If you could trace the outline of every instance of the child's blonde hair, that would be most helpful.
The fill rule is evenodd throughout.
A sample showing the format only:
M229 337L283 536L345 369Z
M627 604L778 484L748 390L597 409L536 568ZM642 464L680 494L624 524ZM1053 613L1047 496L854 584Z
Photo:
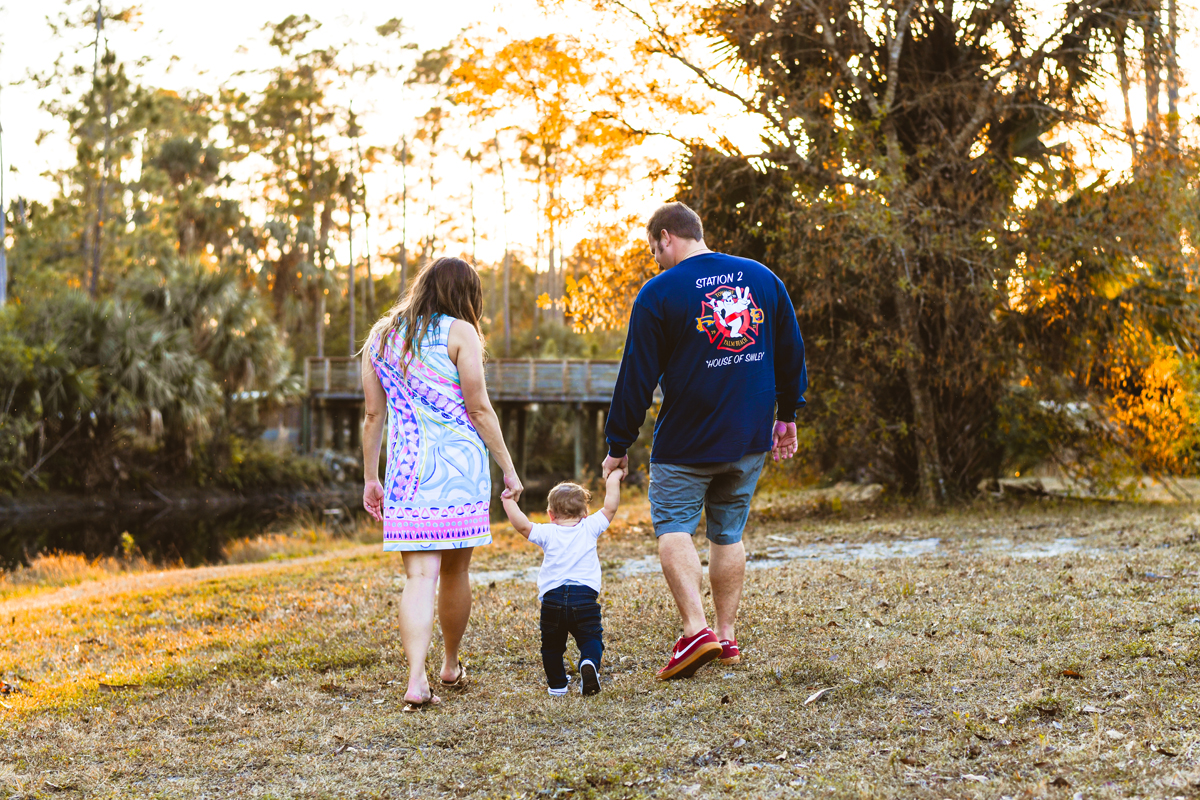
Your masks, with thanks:
M548 511L558 519L582 518L587 516L589 509L588 505L592 494L585 488L577 484L569 482L562 482L551 489L548 498Z

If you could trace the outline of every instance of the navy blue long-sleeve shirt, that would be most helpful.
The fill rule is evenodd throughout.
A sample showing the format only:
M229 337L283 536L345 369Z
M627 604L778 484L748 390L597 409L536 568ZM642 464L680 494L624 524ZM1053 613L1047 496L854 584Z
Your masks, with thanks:
M705 253L688 258L645 283L634 302L624 353L606 427L609 454L619 459L637 438L656 385L661 384L664 398L655 428L651 461L662 463L693 464L728 462L771 449L773 420L794 421L807 387L804 347L794 309L782 281L766 267L755 261L717 253Z

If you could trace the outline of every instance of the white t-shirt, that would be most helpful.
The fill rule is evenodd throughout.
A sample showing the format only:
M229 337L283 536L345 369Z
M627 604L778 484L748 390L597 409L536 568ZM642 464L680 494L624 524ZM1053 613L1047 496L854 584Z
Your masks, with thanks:
M601 569L596 550L597 539L609 525L609 521L602 511L598 511L570 527L549 523L533 524L528 540L543 549L544 557L538 578L539 600L549 591L565 584L574 583L585 585L599 592L601 588Z

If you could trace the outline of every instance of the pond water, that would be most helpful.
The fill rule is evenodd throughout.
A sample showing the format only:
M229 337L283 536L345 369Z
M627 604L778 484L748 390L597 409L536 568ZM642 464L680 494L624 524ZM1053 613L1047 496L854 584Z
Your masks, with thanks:
M155 563L182 563L194 566L221 562L229 542L258 535L275 525L306 518L333 530L348 529L367 518L361 504L361 485L324 491L265 494L248 497L225 494L164 498L162 502L65 499L60 507L42 498L18 508L0 506L0 570L24 564L38 554L57 551L83 554L89 558L121 555L123 534L128 532L142 555ZM537 486L526 494L526 508L544 507L547 487ZM505 519L499 500L492 503L491 513L494 521Z
M127 531L143 556L157 563L182 562L189 566L220 562L226 544L237 539L257 535L273 524L308 516L334 527L350 524L361 510L360 489L241 497L229 496L174 498L162 503L97 501L89 503L71 498L58 507L44 502L16 509L0 509L0 568L13 568L40 553L59 551L77 553L90 557L121 555L123 534Z

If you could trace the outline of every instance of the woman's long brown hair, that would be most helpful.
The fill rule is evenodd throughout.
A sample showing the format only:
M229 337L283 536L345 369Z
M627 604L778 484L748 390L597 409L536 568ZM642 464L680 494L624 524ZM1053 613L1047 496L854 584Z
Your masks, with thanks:
M372 328L368 341L378 337L380 354L384 353L402 331L400 354L401 368L406 374L411 357L419 357L421 344L435 316L440 314L466 321L474 326L482 344L483 339L480 322L483 310L482 284L476 270L464 260L452 257L442 257L423 267L412 282L406 296L400 299Z

